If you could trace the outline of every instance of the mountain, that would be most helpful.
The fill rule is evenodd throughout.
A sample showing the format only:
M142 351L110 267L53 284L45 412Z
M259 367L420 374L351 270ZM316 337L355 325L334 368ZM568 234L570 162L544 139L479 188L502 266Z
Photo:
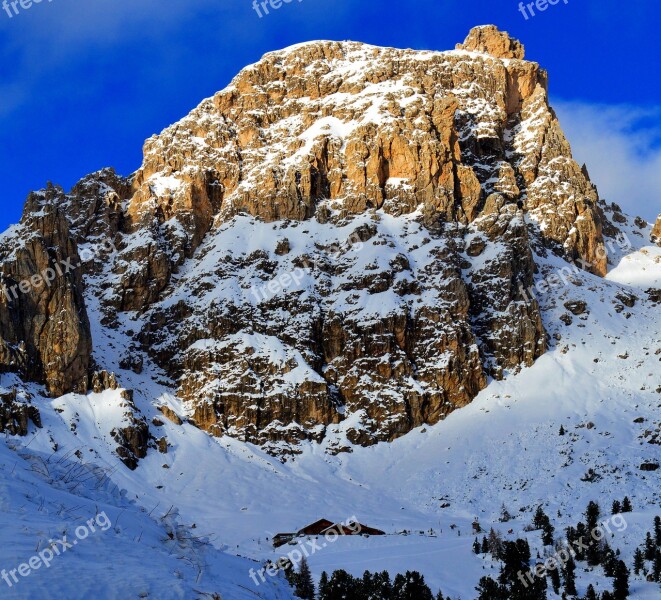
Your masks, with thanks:
M107 168L85 177L68 193L55 185L29 195L21 221L0 237L0 388L0 430L8 433L1 478L13 481L3 525L27 547L43 533L21 523L44 511L42 531L76 526L67 509L102 504L113 518L113 535L93 538L103 552L125 551L131 566L120 593L183 598L200 589L229 598L251 597L250 560L227 556L229 551L263 560L278 558L265 539L326 516L337 520L353 516L388 532L438 529L445 534L406 540L397 536L343 541L310 560L316 576L322 568L421 570L436 587L470 598L484 565L470 555L470 523L475 518L496 524L503 504L516 514L507 529L521 536L536 505L544 503L566 526L576 521L588 500L629 496L636 506L627 534L617 540L628 557L651 520L658 488L659 438L661 258L659 220L654 227L602 200L585 167L577 164L548 99L547 72L525 58L523 45L491 25L472 29L464 43L447 52L402 50L349 42L313 41L266 55L180 121L145 142L143 166L127 178ZM292 597L281 576L258 590L266 598ZM140 529L147 530L148 560L130 560L143 544ZM163 556L174 553L189 566L180 574ZM63 586L52 570L47 585ZM640 581L641 599L653 590ZM150 570L143 591L136 582ZM571 434L559 440L560 425Z

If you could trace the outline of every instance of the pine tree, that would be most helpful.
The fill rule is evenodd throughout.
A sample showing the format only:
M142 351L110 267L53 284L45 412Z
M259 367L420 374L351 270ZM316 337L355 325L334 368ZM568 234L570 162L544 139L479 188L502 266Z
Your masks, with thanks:
M482 577L479 582L478 586L475 590L479 593L478 600L507 600L507 592L503 586L490 577Z
M622 512L622 508L621 504L618 500L614 500L612 506L612 513L613 515L618 514Z
M435 600L445 600L445 598L441 590L440 589L437 595Z
M604 544L604 549L601 555L601 564L603 565L604 573L607 577L613 577L614 575L617 564L617 560L616 555L612 550L608 544Z
M620 560L617 564L615 569L613 595L616 600L625 600L629 595L629 572L624 562Z
M661 546L661 517L657 515L654 519L654 533L656 546Z
M553 537L554 532L554 528L549 521L544 525L543 530L542 539L542 543L546 546L552 545L554 540Z
M560 574L558 568L550 570L550 575L551 583L554 593L558 596L561 585Z
M560 437L565 435L565 430L563 426L561 424L559 432Z
M575 567L576 567L573 557L572 559L571 555L565 564L563 571L563 575L565 586L565 590L566 594L572 596L576 596L577 592L575 584Z
M433 600L433 596L431 591L425 583L424 578L421 574L416 571L407 571L405 576L397 575L393 586L394 598L397 600Z
M480 543L476 537L475 540L473 544L473 552L476 554L480 554L481 550L481 546Z
M375 584L375 575L373 576L370 572L366 570L363 575L362 582L362 596L363 600L370 600L376 596L374 596Z
M501 513L500 522L509 522L512 518L504 503L501 506Z
M521 574L529 571L531 554L528 542L524 539L519 539L515 542L505 541L503 545L503 551L502 555L503 565L498 580L507 600L541 600L546 598L546 577L533 577L531 581Z
M484 536L482 542L481 550L483 554L487 554L489 551L489 546L488 541L486 536Z
M578 544L574 546L576 555L575 557L577 561L581 561L585 560L585 551L583 545L587 545L588 541L589 541L588 534L585 524L581 522L579 522L576 527L575 534L576 535L575 540L584 544Z
M283 568L284 573L287 580L289 584L292 588L296 588L297 584L298 578L297 574L291 562L287 561L287 564Z
M327 586L327 592L324 598L326 600L342 600L350 598L360 598L360 589L362 586L362 582L358 580L343 570L336 570L332 575Z
M611 592L607 591L604 591L601 597L601 600L614 600L612 595Z
M393 599L393 588L389 573L385 570L378 574L375 574L373 578L375 593L376 594L372 600L389 600Z
M316 595L315 592L315 588L310 569L308 563L304 557L301 562L297 576L295 586L296 596L305 600L315 600Z
M488 540L488 547L489 551L495 559L501 559L503 550L503 542L500 533L491 528L489 533Z
M661 550L657 548L655 555L652 571L653 577L655 582L661 582Z
M598 504L594 501L590 501L587 507L585 514L588 532L593 531L598 525L598 521L600 514L600 508Z
M628 496L625 496L625 497L622 503L622 512L625 513L632 512L633 508L630 500Z
M656 549L656 545L652 536L650 532L646 533L645 548L645 560L654 560Z
M607 553L605 550L606 546L602 543L593 540L590 542L588 542L588 548L585 553L585 557L587 562L590 566L596 566L602 563L605 558Z
M598 600L597 594L596 593L592 584L589 584L587 590L585 598L585 600Z
M320 577L318 592L318 600L328 600L329 596L329 582L327 572L323 571Z
M644 568L644 556L640 548L636 548L634 555L634 573L638 576Z
M541 505L537 509L533 518L533 525L536 530L541 530L544 526L549 520L548 516L545 513Z

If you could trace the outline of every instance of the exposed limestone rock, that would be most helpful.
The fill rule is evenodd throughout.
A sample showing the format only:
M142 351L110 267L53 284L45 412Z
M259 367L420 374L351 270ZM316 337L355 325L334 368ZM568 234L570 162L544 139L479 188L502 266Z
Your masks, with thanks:
M524 59L524 46L517 40L512 38L505 32L499 31L495 25L488 25L473 28L470 32L463 44L457 44L457 49L477 52L486 53L498 58L515 59Z
M661 215L659 215L656 222L651 234L651 240L656 244L661 246Z
M130 231L140 232L141 244L132 244L124 265L136 260L142 269L128 268L120 293L136 297L122 304L128 310L153 302L174 269L197 248L214 223L245 211L266 221L312 218L320 199L338 200L340 209L355 214L376 207L395 215L410 213L421 207L450 221L472 222L490 192L499 192L513 202L524 200L541 229L541 235L563 255L584 260L595 273L604 274L605 260L597 257L601 240L601 216L594 187L571 157L570 149L548 104L546 74L536 63L522 61L523 49L517 41L489 26L471 31L466 47L491 54L437 53L380 48L354 43L317 42L266 55L260 62L242 71L228 88L205 101L186 118L145 143L145 162L133 181L136 192L129 204ZM549 188L564 180L561 193ZM542 210L549 202L555 206L553 211Z
M119 387L114 373L109 373L106 371L102 371L98 372L94 372L91 379L91 389L97 394L109 389L114 390Z
M173 410L166 406L159 406L159 410L166 418L172 422L177 425L182 425L182 420Z
M9 391L0 391L0 433L5 433L12 435L26 436L28 433L30 420L38 428L42 427L40 414L37 408L31 404L20 401L17 397L16 389Z
M331 431L347 434L327 451L351 451L348 442L365 445L395 438L422 424L435 423L470 402L491 378L533 363L547 348L538 302L527 295L536 269L531 249L554 252L601 276L607 270L602 231L612 236L618 229L606 220L587 170L577 165L548 100L546 71L524 59L524 46L490 25L473 29L458 50L441 53L381 48L350 42L315 42L272 53L240 72L229 87L207 100L178 123L145 141L143 166L129 179L105 169L84 179L67 195L53 189L27 203L24 228L34 212L68 216L59 240L44 240L42 247L65 246L64 256L75 256L77 244L94 247L108 239L97 260L83 266L105 327L118 327L130 320L132 340L119 366L139 373L148 359L175 385L192 423L214 435L228 435L257 443L279 456L295 454L301 440L322 441ZM23 313L0 306L0 363L44 383L60 373L52 392L83 390L88 379L90 342L79 277L61 278L53 305L64 315L64 339L56 351L68 357L50 369L39 369L40 361L53 362L54 345L14 331ZM132 469L146 452L150 433L145 419L129 406L127 427L113 431L121 458ZM118 385L109 374L92 374L91 387L100 391ZM159 407L164 416L178 425L183 421L170 407ZM43 306L27 307L28 314L49 314ZM50 198L46 211L36 199ZM54 222L43 228L54 236Z
M18 372L25 379L45 384L54 397L71 391L86 392L91 349L91 335L83 294L81 262L75 241L69 234L69 222L58 205L64 194L59 188L50 187L43 192L31 194L26 204L21 224L0 240L0 282L2 286L0 298L0 369Z
M132 399L132 392L129 390L122 390L122 395L126 401L126 411L124 415L127 425L121 428L113 429L110 433L118 445L116 452L120 459L129 469L134 470L137 468L139 460L147 456L148 446L151 437L148 424L144 417L136 407Z

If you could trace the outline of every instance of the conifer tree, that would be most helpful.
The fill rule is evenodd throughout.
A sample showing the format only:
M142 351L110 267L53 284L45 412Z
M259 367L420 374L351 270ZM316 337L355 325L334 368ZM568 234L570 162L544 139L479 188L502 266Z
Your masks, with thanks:
M488 547L489 551L495 559L502 559L503 545L502 538L499 532L496 532L492 527L489 532L488 541Z
M621 503L617 500L614 500L612 506L612 513L613 515L621 513L622 511Z
M318 600L328 600L329 588L329 582L327 572L323 571L320 577L318 592Z
M536 530L542 529L545 523L549 520L543 509L540 504L537 509L533 518L533 525Z
M661 582L661 550L657 548L654 560L652 570L652 574L655 582Z
M565 586L565 590L566 594L572 596L576 596L577 592L575 584L575 568L576 566L573 557L570 556L565 565L563 571L563 575Z
M481 552L481 546L477 538L475 538L475 540L473 544L473 552L476 554L480 554Z
M560 592L561 583L559 569L555 568L550 571L550 576L552 588L555 594L558 595Z
M624 562L619 559L615 568L613 594L615 600L625 600L629 595L629 572Z
M652 536L650 532L646 533L645 548L645 560L654 560L656 549L656 545Z
M625 496L625 497L622 503L622 512L625 513L632 512L633 508L630 500L628 496Z
M503 586L490 577L482 577L479 582L478 586L475 590L479 593L478 600L507 600L507 592Z
M585 598L585 600L598 600L597 594L596 593L592 584L589 584L587 590Z
M303 558L300 565L295 584L296 596L305 600L315 600L315 588L310 569L308 564L305 558Z
M407 571L405 575L397 575L393 586L394 598L397 600L433 600L433 596L431 591L424 581L424 577L417 571Z
M600 514L600 508L598 504L594 501L590 501L587 507L585 515L588 532L590 532L595 529L598 525L598 521Z
M554 540L553 541L554 528L549 521L543 526L542 543L546 546L552 545Z
M588 532L584 523L578 522L576 529L576 538L575 538L577 542L583 542L574 546L577 561L581 561L585 560L585 550L583 546L588 545L589 539Z
M640 548L636 548L634 555L634 573L638 576L644 568L644 556Z
M360 598L360 590L362 582L358 580L343 570L335 570L327 584L327 592L324 600L342 600L350 598Z
M376 595L372 600L390 600L394 598L392 584L389 573L385 570L380 573L375 574L373 578L373 582Z
M486 536L484 536L482 542L481 550L483 554L487 554L489 551L489 546L488 541Z
M501 508L501 514L500 521L503 522L509 522L512 518L504 503L502 503Z

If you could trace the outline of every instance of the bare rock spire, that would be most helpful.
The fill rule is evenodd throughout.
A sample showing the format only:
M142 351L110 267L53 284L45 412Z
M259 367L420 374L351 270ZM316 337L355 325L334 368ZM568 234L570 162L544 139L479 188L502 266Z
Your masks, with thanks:
M487 25L472 28L463 44L457 44L457 49L477 52L489 54L497 58L516 59L524 59L525 53L524 46L518 40L511 37L507 32L503 32L493 25Z

